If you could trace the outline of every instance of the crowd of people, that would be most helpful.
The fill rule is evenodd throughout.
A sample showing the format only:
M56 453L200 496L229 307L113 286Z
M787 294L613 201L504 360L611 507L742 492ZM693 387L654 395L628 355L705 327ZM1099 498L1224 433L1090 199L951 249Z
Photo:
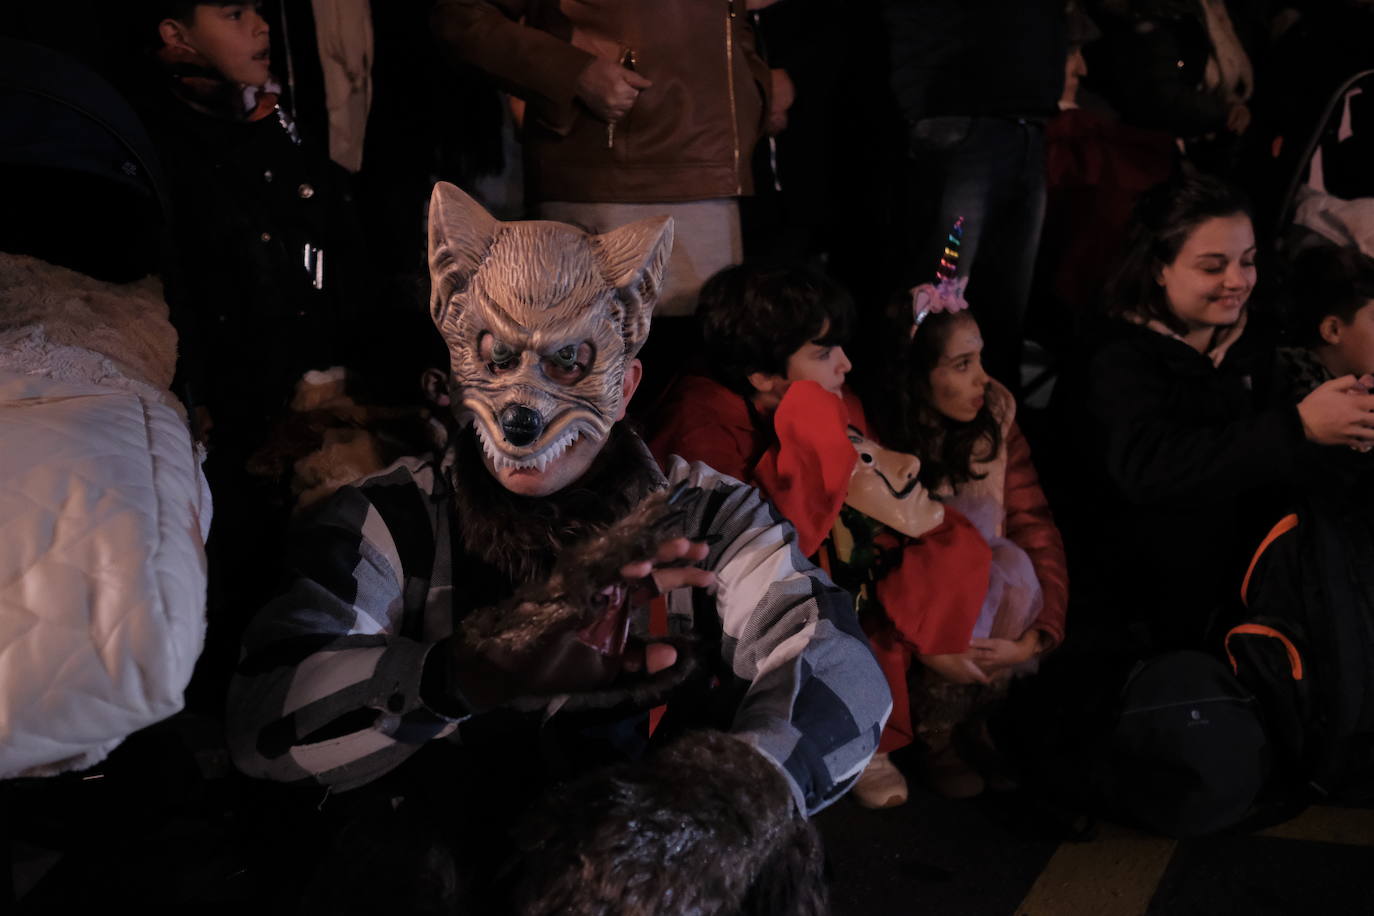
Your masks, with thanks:
M1374 33L1374 7L1358 0L1256 4L1206 0L1028 0L996 8L949 0L679 0L572 5L542 0L440 0L422 4L148 1L90 12L103 35L81 43L35 14L17 37L56 45L106 75L128 100L156 149L167 216L147 266L160 277L180 339L176 390L202 446L215 507L209 554L209 639L188 698L195 713L223 723L224 746L251 783L244 809L272 824L253 865L321 913L503 904L528 912L688 912L684 899L731 912L823 912L819 846L806 819L843 795L876 810L906 803L915 784L955 800L1030 785L1012 739L1041 678L1090 694L1120 688L1092 673L1190 649L1224 658L1257 546L1294 505L1369 505L1374 431L1374 231L1348 203L1369 196L1374 83L1356 84ZM329 482L330 497L303 509L299 464L330 437L302 431L303 375L342 366L352 426L376 438L385 461ZM125 247L42 238L7 225L3 251L65 258L92 276L126 279ZM1297 77L1296 57L1322 61Z

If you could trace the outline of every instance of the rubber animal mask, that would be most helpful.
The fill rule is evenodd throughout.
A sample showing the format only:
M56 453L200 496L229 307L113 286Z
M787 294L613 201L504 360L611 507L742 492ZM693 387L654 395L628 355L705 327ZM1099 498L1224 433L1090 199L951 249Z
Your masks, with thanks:
M545 221L499 222L457 187L440 181L432 194L429 229L432 316L449 350L454 410L461 420L471 420L492 468L542 471L583 437L598 446L623 412L622 386L626 370L647 336L672 244L672 220L666 217L642 220L596 236L570 225Z
M912 537L920 537L941 524L944 518L944 506L932 499L917 479L921 463L915 456L889 450L867 438L850 426L848 436L858 455L845 501L847 505L894 530Z

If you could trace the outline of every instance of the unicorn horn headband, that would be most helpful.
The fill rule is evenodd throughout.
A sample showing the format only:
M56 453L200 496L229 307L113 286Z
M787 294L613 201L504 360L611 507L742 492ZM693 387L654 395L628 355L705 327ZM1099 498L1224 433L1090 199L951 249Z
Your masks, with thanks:
M964 217L956 218L948 234L935 274L935 284L921 284L912 290L913 304L913 318L912 335L931 313L937 311L959 311L969 308L963 294L968 282L968 276L956 279L964 222Z

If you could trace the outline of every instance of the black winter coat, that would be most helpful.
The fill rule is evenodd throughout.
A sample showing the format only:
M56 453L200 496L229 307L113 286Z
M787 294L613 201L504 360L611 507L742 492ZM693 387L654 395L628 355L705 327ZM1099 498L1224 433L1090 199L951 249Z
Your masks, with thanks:
M220 445L228 438L255 438L288 399L295 380L305 371L341 361L344 338L357 310L360 237L348 205L343 176L324 154L296 143L283 120L274 115L251 122L220 117L194 107L167 91L143 106L144 117L170 179L174 230L164 276L174 320L182 337L180 377L189 387L189 400L210 407ZM306 251L324 250L322 267Z
M1272 518L1272 505L1292 471L1305 436L1294 404L1263 406L1273 359L1260 328L1247 329L1218 367L1184 342L1127 322L1113 322L1083 369L1080 392L1067 395L1077 413L1075 498L1062 507L1072 575L1077 593L1087 601L1093 625L1132 629L1158 646L1199 646L1214 612L1236 598L1247 559Z

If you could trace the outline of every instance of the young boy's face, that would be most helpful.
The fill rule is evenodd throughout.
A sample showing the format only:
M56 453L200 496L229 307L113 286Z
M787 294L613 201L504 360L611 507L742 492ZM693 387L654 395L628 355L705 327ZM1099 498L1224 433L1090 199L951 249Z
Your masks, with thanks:
M805 344L788 358L785 378L788 383L803 380L814 381L833 394L840 395L847 373L853 368L841 346L824 344L816 342L825 339L830 327L828 320L822 327L816 339Z
M1332 315L1325 324L1323 335L1329 346L1331 368L1337 376L1352 374L1359 376L1374 373L1374 299L1370 299L1353 316L1349 323L1344 322L1338 317Z
M189 21L167 19L161 25L161 34L166 44L194 52L227 79L248 86L262 86L270 80L270 28L260 13L256 3L241 3L222 5L204 3L196 6Z
M827 319L814 339L804 344L788 357L784 374L773 374L757 371L750 374L748 379L754 390L751 400L757 410L766 415L776 410L791 384L803 380L813 381L837 396L841 396L845 377L852 367L841 346L823 343L831 326Z

